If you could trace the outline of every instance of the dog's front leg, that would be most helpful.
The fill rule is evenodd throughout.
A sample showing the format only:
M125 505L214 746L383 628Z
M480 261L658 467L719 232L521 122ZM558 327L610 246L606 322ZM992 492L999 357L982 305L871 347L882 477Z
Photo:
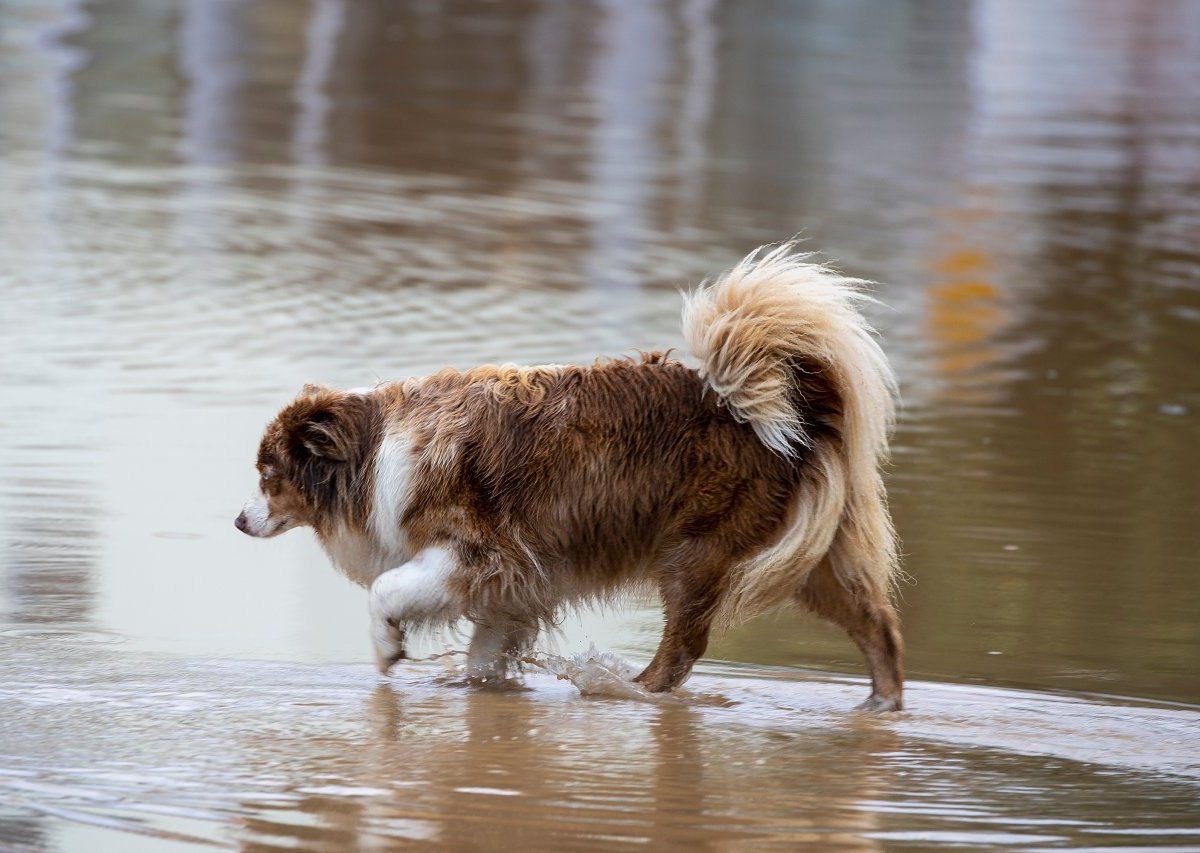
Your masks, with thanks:
M455 621L461 614L462 608L450 588L449 580L457 565L452 553L445 548L431 547L422 551L407 563L379 575L372 584L369 593L370 630L377 666L385 674L391 666L404 657L404 633L410 628Z

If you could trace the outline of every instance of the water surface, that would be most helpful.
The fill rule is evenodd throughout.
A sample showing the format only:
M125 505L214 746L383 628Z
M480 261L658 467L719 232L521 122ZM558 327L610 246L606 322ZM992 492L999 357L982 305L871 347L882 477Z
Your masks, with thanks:
M0 335L0 844L20 849L138 849L197 839L218 846L348 848L416 838L450 849L512 842L549 849L641 842L722 847L1128 847L1200 845L1200 441L1200 5L1185 2L727 3L716 0L396 4L381 2L14 2L0 4ZM363 593L335 574L305 531L262 543L238 535L230 521L254 483L253 454L262 425L306 381L352 386L488 361L569 361L678 344L678 293L756 246L801 232L850 274L880 281L873 318L900 377L904 401L889 488L913 583L902 590L912 710L882 721L845 713L866 692L859 656L840 633L794 613L758 619L719 640L683 701L651 704L581 696L569 684L532 670L522 691L476 692L447 682L430 663L380 683L367 666ZM566 655L595 644L639 661L652 654L660 624L653 607L635 604L570 620L545 650Z

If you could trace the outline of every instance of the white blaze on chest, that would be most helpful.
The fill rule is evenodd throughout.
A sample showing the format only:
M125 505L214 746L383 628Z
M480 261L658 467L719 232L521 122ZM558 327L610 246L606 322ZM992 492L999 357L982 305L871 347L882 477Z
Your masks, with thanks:
M410 437L403 431L395 431L384 436L378 449L374 465L373 500L369 522L369 527L381 549L393 555L407 559L407 537L400 522L410 500L412 475L414 459ZM404 560L397 560L393 566Z

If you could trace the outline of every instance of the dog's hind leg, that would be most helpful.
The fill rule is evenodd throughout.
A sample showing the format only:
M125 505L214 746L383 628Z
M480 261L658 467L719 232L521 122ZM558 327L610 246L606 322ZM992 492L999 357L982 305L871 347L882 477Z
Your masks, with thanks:
M508 616L495 616L476 621L468 653L467 670L468 678L483 681L501 681L507 677L510 668L515 662L513 656L533 645L537 631Z
M705 653L714 617L726 586L723 560L708 554L706 560L682 564L661 574L658 585L664 608L665 624L663 636L652 662L634 679L652 692L663 692L682 684L689 676L695 663Z
M903 708L903 646L896 615L883 590L875 588L867 581L853 577L843 580L836 575L829 559L824 559L810 574L797 594L798 601L813 612L844 628L862 652L869 667L872 683L872 694L858 709L869 711L895 711Z

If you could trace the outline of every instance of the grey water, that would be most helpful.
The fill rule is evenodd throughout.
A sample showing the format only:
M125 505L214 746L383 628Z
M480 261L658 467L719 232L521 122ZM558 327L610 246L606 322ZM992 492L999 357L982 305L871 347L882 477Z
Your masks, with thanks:
M411 844L443 849L840 848L1200 849L1200 57L1200 4L1179 0L741 3L702 0L464 3L14 0L0 6L0 850L351 849ZM262 425L306 381L354 386L484 362L562 362L678 345L679 292L728 266L752 247L799 233L848 273L877 281L872 318L900 376L903 402L888 485L910 576L899 603L908 649L908 711L879 719L849 713L867 691L859 655L838 631L792 612L755 620L718 639L682 695L658 702L589 693L534 666L514 691L466 689L444 661L406 665L385 681L370 667L363 592L335 573L307 532L251 542L230 523L254 483L253 456ZM541 645L547 660L567 661L590 646L640 662L652 655L661 621L650 603L575 615Z

